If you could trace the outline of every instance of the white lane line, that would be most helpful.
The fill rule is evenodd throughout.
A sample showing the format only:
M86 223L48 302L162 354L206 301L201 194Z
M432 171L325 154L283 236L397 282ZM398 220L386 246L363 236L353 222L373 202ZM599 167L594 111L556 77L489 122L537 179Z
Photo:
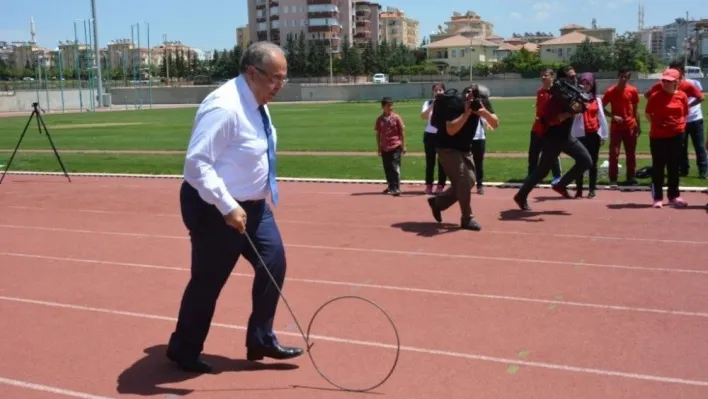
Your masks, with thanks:
M682 385L708 387L708 381L696 380L628 372L572 366L566 365L542 362L526 361L519 359L504 358L475 354L430 349L401 345L400 350L408 352L496 363L508 365L517 365L562 371L597 375L607 377L617 377L625 379L639 380ZM92 307L70 304L16 297L0 296L0 300L11 302L38 305L50 307L93 312L121 316L176 322L176 318L153 314ZM310 340L319 340L346 344L395 350L397 346L378 342L355 340L316 335L311 335ZM245 331L246 326L222 323L212 323L213 327ZM284 331L276 331L276 334L297 337L302 337L299 333Z
M452 254L395 250L388 250L368 248L344 247L298 244L291 244L285 243L286 247L317 250L371 253L394 255L433 257L440 258L496 261L500 262L568 266L575 266L592 268L617 269L650 272L697 274L698 275L708 275L708 270L692 269L664 268L634 266L564 261L485 256L461 254ZM95 234L145 238L179 240L188 240L187 236L160 235L156 234L121 232L117 232L49 227L12 225L6 224L0 224L0 228L46 231L97 235Z
M628 236L621 237L597 235L565 234L561 233L544 233L544 236L560 238L577 239L585 241L590 240L598 240L616 242L630 241L637 242L650 242L674 244L707 245L708 241L682 240L650 238L640 238ZM19 206L11 205L5 207L7 208L36 211L44 210L54 212L72 212L98 214L130 215L148 217L148 216L157 217L181 219L180 214L138 212L92 209L56 208L41 207ZM288 224L317 225L322 226L335 226L330 222L322 222L302 220L283 219L279 219L277 223ZM492 234L514 235L525 236L538 236L538 232L528 232L501 230L485 230L485 233ZM348 223L338 223L335 225L356 228L366 228L391 229L391 226L374 224Z
M86 393L69 390L50 386L2 377L0 377L0 384L4 384L31 390L61 395L70 397L86 399L114 399L109 397L94 395Z
M473 298L482 299L508 301L527 303L536 303L546 305L559 305L606 310L647 313L704 318L708 318L708 313L623 306L599 304L558 300L551 300L504 295L495 295L441 290L420 288L339 281L297 278L288 277L287 281L300 283L373 289L411 293ZM65 262L115 266L170 271L175 271L187 273L189 269L185 268L146 264L85 259L5 252L0 252L0 256L26 258ZM230 275L241 278L253 278L253 274L234 272ZM7 262L5 266L11 265Z

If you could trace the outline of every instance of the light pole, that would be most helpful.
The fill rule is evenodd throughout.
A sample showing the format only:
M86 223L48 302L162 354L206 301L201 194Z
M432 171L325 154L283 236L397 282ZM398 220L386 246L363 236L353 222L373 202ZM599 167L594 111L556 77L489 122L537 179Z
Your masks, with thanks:
M92 15L93 23L93 39L95 54L95 59L97 72L98 94L98 100L99 108L103 108L103 93L102 76L102 72L100 60L100 52L98 38L97 16L96 7L96 0L91 0Z

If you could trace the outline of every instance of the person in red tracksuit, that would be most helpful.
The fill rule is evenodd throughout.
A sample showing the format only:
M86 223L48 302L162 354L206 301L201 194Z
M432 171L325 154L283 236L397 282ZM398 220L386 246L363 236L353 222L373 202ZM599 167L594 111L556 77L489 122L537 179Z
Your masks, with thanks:
M636 165L636 154L637 140L641 133L641 128L638 117L639 93L636 87L628 83L631 78L631 71L627 68L623 68L618 71L618 79L616 84L606 89L602 97L605 114L611 118L609 153L609 173L610 186L616 186L618 177L618 162L620 150L623 145L626 161L626 185L634 185L638 183L635 177ZM607 111L607 106L611 106L611 111Z
M542 86L537 90L536 103L535 105L536 113L530 136L530 140L528 154L528 175L532 174L539 164L539 160L543 146L543 140L545 128L541 121L541 115L551 95L549 89L553 82L555 75L555 71L549 68L542 71L541 76ZM556 158L551 167L551 172L553 177L552 184L555 184L560 178L562 174L560 163L560 158Z
M645 112L651 126L650 135L650 148L652 156L652 181L651 190L654 208L661 208L663 204L663 188L666 169L668 199L670 204L677 207L686 207L686 202L680 197L679 184L680 177L679 169L682 159L684 134L689 107L687 94L679 89L680 72L675 69L668 69L662 74L661 81L662 89L651 95L647 102Z

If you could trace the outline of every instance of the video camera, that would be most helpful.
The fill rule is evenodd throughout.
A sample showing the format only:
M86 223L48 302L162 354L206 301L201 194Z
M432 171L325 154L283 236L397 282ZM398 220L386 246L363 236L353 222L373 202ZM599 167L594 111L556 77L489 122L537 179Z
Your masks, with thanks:
M558 78L553 83L550 89L550 91L554 99L560 100L566 111L572 112L572 103L579 103L581 106L581 112L585 111L587 104L593 100L592 95L583 91L578 85L570 82L563 78Z
M471 103L471 110L476 111L482 108L482 100L490 97L490 91L486 86L474 84L465 88L461 93L456 89L449 89L435 97L433 108L433 115L431 121L431 125L439 129L448 121L452 120L464 113L466 100Z

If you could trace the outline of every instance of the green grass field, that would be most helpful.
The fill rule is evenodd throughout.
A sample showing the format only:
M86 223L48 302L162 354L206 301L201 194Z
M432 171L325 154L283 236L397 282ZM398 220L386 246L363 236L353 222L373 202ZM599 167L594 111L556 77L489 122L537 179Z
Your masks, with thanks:
M42 115L69 171L75 172L100 172L181 174L182 156L178 154L122 154L109 152L130 150L151 151L185 151L196 108ZM280 153L279 175L292 177L355 178L383 178L379 157L375 157L375 144L373 124L380 111L378 103L284 104L271 104L271 111L279 136L279 151L337 152L356 152L362 154L355 156L317 155ZM487 134L487 149L489 156L485 162L486 181L520 181L525 176L526 159L517 155L527 153L529 133L534 114L534 101L530 99L500 99L493 102L495 110L501 121L500 129ZM419 116L423 100L396 103L395 109L403 118L407 126L407 143L409 154L403 158L403 179L419 180L423 178L424 160L419 153L423 152L422 135L425 123ZM53 154L25 152L21 150L51 150L47 137L39 134L34 120L12 165L13 170L60 171ZM30 113L26 116L0 119L0 164L6 164ZM708 186L708 181L689 177L682 179L681 185ZM648 138L645 133L640 139L638 150L639 154L648 154ZM85 151L103 150L107 154L80 154ZM607 145L601 151L601 161L607 158ZM650 164L648 159L638 159L639 166ZM501 153L517 153L500 159ZM695 164L691 171L695 176Z

